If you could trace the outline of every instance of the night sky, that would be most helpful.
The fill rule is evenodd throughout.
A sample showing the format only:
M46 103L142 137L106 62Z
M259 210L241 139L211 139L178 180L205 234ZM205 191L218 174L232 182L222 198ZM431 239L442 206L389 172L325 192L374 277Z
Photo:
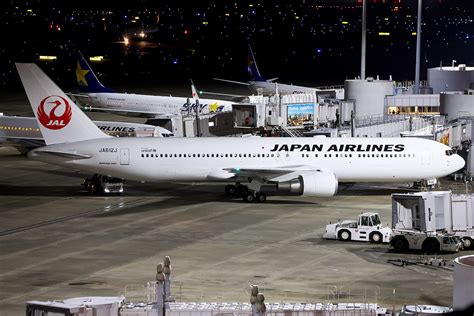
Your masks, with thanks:
M185 1L72 1L39 0L28 2L17 0L3 1L0 28L3 40L0 50L0 86L17 89L19 82L13 62L37 62L55 80L60 80L62 85L74 87L74 73L76 52L81 50L86 57L104 55L104 62L91 64L103 82L111 86L188 82L189 76L198 81L210 81L213 76L244 81L249 79L247 72L247 46L251 43L261 74L267 78L280 77L279 82L311 85L342 84L344 79L358 76L360 69L360 50L361 4L357 1L330 0L296 1L193 1L192 7ZM396 81L412 80L414 76L417 1L397 0L369 1L368 16L367 76L386 78L391 74ZM422 79L426 79L426 68L450 64L452 60L474 66L474 0L424 0L422 39ZM56 55L58 60L51 62L39 61L39 55ZM131 38L127 46L124 42L124 37ZM138 35L141 31L145 32L144 39Z

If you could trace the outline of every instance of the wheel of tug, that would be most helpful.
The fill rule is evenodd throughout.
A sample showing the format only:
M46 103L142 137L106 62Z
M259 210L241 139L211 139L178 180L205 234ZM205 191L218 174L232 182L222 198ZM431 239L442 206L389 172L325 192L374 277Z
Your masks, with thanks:
M263 193L258 193L256 198L257 202L262 203L264 203L265 202L267 198L265 194Z
M402 251L408 250L409 246L408 242L405 237L400 236L396 236L391 242L395 250Z
M253 193L247 193L243 198L245 202L251 203L255 201L255 197Z
M373 243L381 243L382 241L383 236L379 233L377 232L375 232L370 235L370 241Z
M464 237L466 238L462 238L462 241L464 249L468 250L472 248L473 244L473 240L469 237Z
M430 253L435 253L440 251L440 245L438 241L436 239L432 238L429 238L425 240L422 246L422 250L425 252Z
M233 185L227 185L225 188L225 193L228 195L234 195L236 192L236 187Z
M351 234L350 232L346 230L343 230L339 232L339 239L343 241L349 241L351 238Z

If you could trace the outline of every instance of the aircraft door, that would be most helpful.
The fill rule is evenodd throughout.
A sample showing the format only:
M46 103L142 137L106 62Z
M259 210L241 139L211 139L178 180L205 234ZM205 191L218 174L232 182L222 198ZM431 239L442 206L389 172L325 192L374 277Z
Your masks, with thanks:
M120 164L123 165L129 165L130 163L129 148L121 148L120 151Z

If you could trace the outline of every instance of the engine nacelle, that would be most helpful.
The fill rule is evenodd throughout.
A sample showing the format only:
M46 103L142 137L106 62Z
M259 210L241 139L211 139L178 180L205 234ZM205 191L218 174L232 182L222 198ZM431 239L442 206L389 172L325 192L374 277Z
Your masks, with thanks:
M305 196L328 197L332 197L337 193L338 185L338 181L336 177L333 173L329 172L314 172L309 171L303 172L297 178L290 181L278 183L277 186L277 190L292 193Z

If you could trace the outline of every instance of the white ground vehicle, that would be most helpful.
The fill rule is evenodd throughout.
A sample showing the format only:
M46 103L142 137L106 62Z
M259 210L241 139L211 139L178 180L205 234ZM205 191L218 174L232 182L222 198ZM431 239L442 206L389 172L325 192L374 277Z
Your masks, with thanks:
M370 241L374 243L382 243L380 242L388 243L392 230L388 227L382 227L379 215L378 213L366 212L359 215L358 221L347 220L327 225L326 227L326 231L323 235L324 238L329 239L337 239L345 241L353 240L356 241Z
M394 229L391 236L390 242L390 246L399 251L410 250L421 250L427 253L446 252L459 252L462 248L462 243L459 237L435 232L423 232L415 230Z
M85 180L84 183L85 188L90 192L95 195L102 194L119 194L123 193L123 180L118 178L113 178L113 177L96 174L95 173L92 177Z

